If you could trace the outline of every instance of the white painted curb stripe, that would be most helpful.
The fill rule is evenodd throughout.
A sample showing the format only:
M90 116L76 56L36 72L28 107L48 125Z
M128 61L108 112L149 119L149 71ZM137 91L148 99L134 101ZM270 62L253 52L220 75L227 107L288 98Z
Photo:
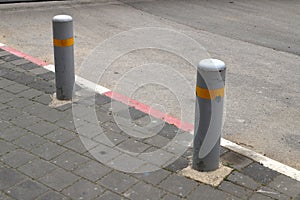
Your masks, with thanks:
M258 162L264 166L294 179L298 181L300 181L300 171L294 168L288 166L284 164L267 157L248 149L241 146L237 144L223 138L221 140L221 146L222 146L240 154L249 158L257 162ZM92 90L100 94L111 91L109 89L92 82L83 78L79 76L75 75L75 79L76 83L80 85L82 87L87 89ZM54 65L47 65L42 67L50 71L55 72L55 68ZM6 46L5 44L1 43L0 42L0 46ZM193 134L193 132L190 133Z
M5 44L1 43L0 42L0 47L5 46L7 46Z

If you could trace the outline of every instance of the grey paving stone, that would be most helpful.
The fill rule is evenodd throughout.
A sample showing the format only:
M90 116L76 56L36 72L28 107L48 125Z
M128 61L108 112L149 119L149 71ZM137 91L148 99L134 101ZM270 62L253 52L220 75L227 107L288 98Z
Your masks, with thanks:
M14 99L16 97L14 95L10 93L5 91L1 91L0 100L1 103L6 103Z
M264 187L262 187L255 192L258 194L259 194L270 197L274 199L280 200L293 199L292 196L288 196L273 189L268 187L262 186Z
M46 160L50 160L59 155L65 151L67 150L67 149L52 142L47 142L32 150L32 154L33 153L45 159Z
M51 96L48 94L43 94L43 95L32 98L32 100L45 105L49 105L52 100Z
M200 196L202 198L200 199L218 200L224 199L229 200L236 200L240 199L222 191L216 189L212 187L207 185L202 184L199 186L193 191L189 194L187 199L192 200L199 200Z
M116 133L108 130L103 130L106 137L115 145L117 145L126 140L130 138L129 137L124 135L120 133ZM102 134L101 135L97 135L92 139L98 142L102 142L103 137Z
M122 131L118 126L117 124L111 121L107 121L109 122L106 122L102 124L103 128L104 128L111 131L118 133L121 133Z
M11 54L7 54L9 55L5 55L1 57L1 59L8 62L11 61L19 59L19 57L15 55Z
M127 109L118 111L113 113L115 114L114 115L128 119L134 120L138 119L147 115L147 114L140 111L132 107L128 107Z
M0 57L2 59L2 57L8 56L7 55L12 55L8 52L7 51L2 51L0 52ZM2 50L2 49L1 49Z
M65 200L68 198L66 197L61 194L57 193L53 191L50 191L45 194L37 198L37 200Z
M35 156L21 149L16 149L16 150L9 153L1 157L1 161L14 168L16 168L20 166L25 164L31 160L35 159Z
M41 121L41 119L35 116L31 115L27 113L24 113L24 114L13 119L11 122L17 126L22 128L26 128Z
M1 79L0 82L0 88L4 88L10 85L16 84L14 83L16 82L5 79Z
M269 197L256 193L252 195L249 199L250 200L272 200L274 199Z
M140 159L136 156L132 156L124 153L119 156L115 158L108 163L109 166L113 166L112 167L117 169L121 167L122 170L126 172L133 172L137 170L142 167L142 166L146 164L146 162Z
M187 198L184 198L177 196L173 194L168 193L168 194L163 197L162 200L182 200Z
M223 181L219 187L219 189L220 189L226 192L238 197L242 199L246 199L250 196L252 195L253 191L248 189L244 187L239 186L227 181Z
M162 182L168 176L172 173L163 169L161 169L153 172L148 172L135 174L131 174L134 176L138 179L143 180L145 182L150 183L154 185L156 185Z
M60 128L56 130L55 130L47 135L45 137L56 143L61 144L63 144L75 138L76 137L77 137L75 133L65 129Z
M34 134L27 134L23 136L16 139L13 143L20 147L21 147L27 150L30 150L39 146L42 144L48 142L43 138Z
M144 142L153 146L155 146L161 148L167 145L171 140L170 140L165 137L159 135L155 135L155 136L148 138L145 140L144 141Z
M29 113L33 115L36 115L43 112L44 113L49 111L51 109L46 106L42 104L38 103L34 103L34 104L28 106L23 109L23 111Z
M10 85L4 88L6 90L14 94L17 94L18 93L26 90L30 88L28 87L27 86L16 83L12 85Z
M30 126L26 127L26 129L38 135L42 136L47 134L59 128L55 125L51 123L45 121L41 121L38 123L36 123Z
M6 192L10 195L16 199L21 199L32 200L48 190L48 188L47 188L41 184L31 180L28 179L24 181L11 188L7 189Z
M150 200L154 200L161 199L165 194L165 192L164 191L153 186L153 185L142 182L139 182L124 193L124 196L130 199L135 200L145 199Z
M55 79L55 75L52 71L48 71L48 72L41 74L40 74L37 76L47 81Z
M30 62L30 63L23 64L18 67L22 67L20 68L27 70L31 70L37 68L42 68L36 64Z
M63 128L76 132L76 128L73 120L73 116L72 113L66 114L64 112L64 116L59 120L55 122L56 125Z
M39 179L39 181L52 188L58 191L61 191L65 188L71 185L78 180L79 180L79 177L71 173L60 168L57 169L49 173L45 176Z
M57 167L49 162L47 162L43 160L38 158L28 162L28 163L18 168L18 170L29 176L34 179L37 179L56 169Z
M50 109L52 110L48 110L47 112L42 113L38 113L37 116L45 120L52 122L52 123L59 120L63 117L62 113L54 109Z
M103 165L96 161L95 161L92 160L86 163L85 163L79 167L74 171L74 173L80 176L90 180L92 181L96 181L98 180L109 173L110 171L111 173L111 169Z
M114 171L111 172L111 173L101 179L98 183L107 188L115 192L120 194L127 190L128 189L133 185L138 182L138 180L126 174L120 172Z
M11 61L12 64L18 66L18 65L22 65L31 62L25 59L21 58L16 60Z
M259 184L249 177L240 173L236 171L233 172L226 178L230 181L234 183L250 189L253 190L257 189L257 188L261 185Z
M263 184L267 184L270 182L279 175L279 173L272 170L261 165L257 163L253 163L245 168L244 169L242 172L243 174L247 175L251 178L258 182Z
M92 199L100 195L104 190L101 186L95 184L85 180L82 179L62 191L64 194L72 199Z
M167 170L173 172L177 172L185 168L189 165L189 160L183 157L179 157L178 159L169 165L164 168Z
M18 172L14 169L11 169L5 168L1 170L0 171L0 189L2 190L6 188L10 187L20 182L26 178L26 177Z
M4 120L0 120L0 125L1 135L4 130L12 125L10 122Z
M132 152L135 153L141 153L145 151L146 149L150 147L150 145L146 144L136 140L132 139L128 139L124 141L118 145L118 147L125 150L126 151Z
M27 90L19 93L17 95L18 97L22 97L31 99L35 97L39 96L43 94L42 92L32 88L31 88Z
M84 163L85 163L90 160L90 159L86 157L72 151L68 150L60 155L51 161L54 163L59 166L60 166L65 169L69 170L73 170L77 168L80 165Z
M172 174L164 180L158 186L170 192L180 196L183 197L184 197L190 193L197 185L198 184L194 181L185 177L180 176L175 174Z
M9 106L5 104L1 103L0 104L0 110L5 109L7 109Z
M82 154L86 152L87 152L87 150L83 144L79 137L77 137L72 140L64 144L64 146L65 146L77 152Z
M32 82L28 84L29 87L42 91L47 94L53 94L56 90L54 84L52 83L47 82L43 81L34 81L36 82Z
M300 182L297 181L293 179L283 175L280 175L273 180L268 186L276 190L289 196L296 197L296 196L300 196Z
M16 149L17 147L14 145L4 141L0 140L0 155L3 155Z
M251 163L253 162L253 161L240 154L236 153L232 151L229 151L222 156L221 155L220 161L224 164L222 165L228 166L235 169L241 169L247 166Z
M220 150L220 156L221 156L228 152L229 150L223 147L221 147Z
M27 134L28 134L30 133L26 130L22 128L14 126L10 126L12 127L9 127L3 131L1 132L0 137L8 141L12 141L18 138Z
M104 123L108 121L113 121L112 111L111 113L111 111L104 111L100 109L95 108L96 112L97 118L100 124Z
M30 69L29 71L34 74L39 75L46 73L50 72L49 71L41 67L37 67L39 68Z
M128 199L115 193L110 192L112 191L106 190L108 191L105 191L102 195L95 199L98 200L128 200Z
M20 110L13 108L6 108L8 109L4 109L0 111L1 119L9 120L9 121L23 114Z
M104 95L96 94L95 97L95 104L98 105L102 105L107 104L111 102L111 98L108 97Z
M0 190L0 200L8 200L9 198L9 196L8 196L2 192ZM0 62L1 64L1 60Z
M103 163L106 163L110 161L120 155L121 155L121 152L113 148L107 146L100 143L96 147L90 150L93 156L97 156L95 157Z
M167 124L165 124L161 131L157 134L164 137L165 137L169 139L173 139L177 133L178 133L179 129L173 125Z

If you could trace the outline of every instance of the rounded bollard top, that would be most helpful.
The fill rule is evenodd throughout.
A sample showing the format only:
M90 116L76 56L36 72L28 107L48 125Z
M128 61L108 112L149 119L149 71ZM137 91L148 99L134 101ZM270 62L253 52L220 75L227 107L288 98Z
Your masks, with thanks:
M198 69L200 69L206 71L217 71L224 70L226 67L224 62L220 60L216 59L203 59L205 60L201 60L198 65Z
M67 15L57 15L53 17L52 21L55 22L71 22L73 20L71 16Z

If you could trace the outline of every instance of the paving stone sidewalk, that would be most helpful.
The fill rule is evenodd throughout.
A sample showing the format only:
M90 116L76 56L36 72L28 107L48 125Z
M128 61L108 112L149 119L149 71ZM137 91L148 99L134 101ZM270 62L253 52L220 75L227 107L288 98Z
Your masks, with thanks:
M136 200L149 199L162 199L166 200L189 199L300 199L300 183L290 178L265 167L250 159L222 147L221 158L223 164L234 169L230 175L225 178L219 186L213 187L179 175L177 172L189 165L192 150L188 149L180 158L162 169L147 173L127 173L110 168L108 163L119 163L130 166L131 163L120 159L118 151L114 154L112 149L106 152L101 151L100 155L107 159L107 164L97 161L83 145L76 128L86 130L84 127L93 123L88 116L82 116L82 124L73 121L78 119L73 116L71 103L56 107L49 106L52 100L51 96L55 91L54 74L35 64L0 49L0 199L40 199L101 199L105 200L130 199ZM167 144L176 134L178 130L175 126L165 123L157 135L143 139L136 138L125 133L115 122L110 108L112 102L120 107L116 114L126 120L127 116L125 110L126 106L101 95L96 95L95 109L99 120L96 125L101 125L106 136L119 148L139 154L156 150ZM129 113L133 121L133 126L142 126L151 120L149 116L131 107ZM95 150L103 138L98 134L91 131L88 138L91 145ZM77 87L79 93L81 88Z

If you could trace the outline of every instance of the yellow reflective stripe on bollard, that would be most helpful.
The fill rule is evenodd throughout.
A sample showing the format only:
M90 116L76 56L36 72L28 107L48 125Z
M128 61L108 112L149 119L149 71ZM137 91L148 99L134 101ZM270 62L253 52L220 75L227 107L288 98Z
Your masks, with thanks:
M53 45L57 47L65 47L72 46L74 43L74 38L72 37L73 38L64 39L66 40L61 40L53 38Z
M201 88L197 86L196 89L196 95L201 98L206 99L214 99L219 96L222 97L224 97L224 88L217 89L211 90L209 90L205 88Z

